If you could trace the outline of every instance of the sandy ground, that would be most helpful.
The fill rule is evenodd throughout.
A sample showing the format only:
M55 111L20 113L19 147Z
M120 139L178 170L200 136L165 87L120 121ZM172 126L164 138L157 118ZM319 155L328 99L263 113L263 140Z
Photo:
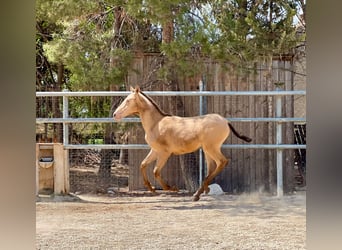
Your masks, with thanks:
M187 249L306 249L306 194L302 192L281 198L257 194L239 195L202 196L198 202L193 202L191 196L184 194L161 193L153 196L145 192L140 194L120 195L81 195L68 199L61 197L38 199L36 205L36 249Z

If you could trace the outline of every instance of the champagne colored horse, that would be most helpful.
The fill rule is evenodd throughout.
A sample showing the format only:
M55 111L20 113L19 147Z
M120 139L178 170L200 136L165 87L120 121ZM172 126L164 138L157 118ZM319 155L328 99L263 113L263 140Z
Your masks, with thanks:
M228 160L221 152L221 146L228 136L231 130L237 137L249 143L251 139L236 132L232 125L224 118L217 114L209 114L201 116L191 117L184 117L174 116L163 112L155 102L141 91L139 87L131 88L131 92L115 111L112 117L117 120L132 114L138 114L141 119L142 125L145 131L145 139L151 148L150 152L142 162L140 167L142 172L145 186L152 192L156 191L151 185L147 177L146 170L147 165L155 161L157 161L153 171L155 177L159 182L164 190L169 190L176 191L178 190L167 185L161 177L161 171L169 157L173 154L178 155L192 152L202 147L207 163L207 175L202 184L192 197L194 201L199 200L200 196L204 191L209 192L208 186L215 176L219 174L228 162Z

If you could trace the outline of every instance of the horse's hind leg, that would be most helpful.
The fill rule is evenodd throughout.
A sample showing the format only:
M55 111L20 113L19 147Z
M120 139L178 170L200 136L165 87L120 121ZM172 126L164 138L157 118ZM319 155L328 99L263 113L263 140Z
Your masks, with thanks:
M201 194L206 190L208 190L208 186L210 182L214 179L214 177L218 175L222 170L228 162L228 160L221 152L220 148L209 148L211 147L205 148L203 147L204 152L214 160L216 164L216 168L210 173L209 172L207 176L204 180L201 187L197 190L193 196L193 201L198 201Z
M147 187L149 191L154 192L155 192L155 189L153 188L148 180L148 178L146 172L146 168L148 165L150 163L156 160L157 158L157 153L154 151L152 149L142 162L140 167L144 181L145 186Z
M207 165L207 176L211 175L215 170L216 166L215 161L206 153L205 152L205 157ZM209 191L208 185L210 184L209 182L207 186L204 186L204 191L206 194L209 193L210 189Z

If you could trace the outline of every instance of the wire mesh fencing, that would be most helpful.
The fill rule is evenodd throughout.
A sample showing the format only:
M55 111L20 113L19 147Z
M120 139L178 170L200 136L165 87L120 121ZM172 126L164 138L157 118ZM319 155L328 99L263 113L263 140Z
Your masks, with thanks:
M128 186L129 168L127 164L120 162L119 158L120 154L117 150L103 149L99 150L85 149L71 149L69 152L70 170L69 174L70 184L70 192L75 193L108 193L126 190Z

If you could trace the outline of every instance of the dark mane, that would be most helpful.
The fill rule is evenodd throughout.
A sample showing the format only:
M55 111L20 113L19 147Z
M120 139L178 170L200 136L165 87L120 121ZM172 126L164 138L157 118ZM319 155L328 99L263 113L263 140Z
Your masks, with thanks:
M171 114L167 113L162 110L161 109L157 103L151 98L141 91L139 92L150 101L160 114L164 115L165 116L172 116Z

